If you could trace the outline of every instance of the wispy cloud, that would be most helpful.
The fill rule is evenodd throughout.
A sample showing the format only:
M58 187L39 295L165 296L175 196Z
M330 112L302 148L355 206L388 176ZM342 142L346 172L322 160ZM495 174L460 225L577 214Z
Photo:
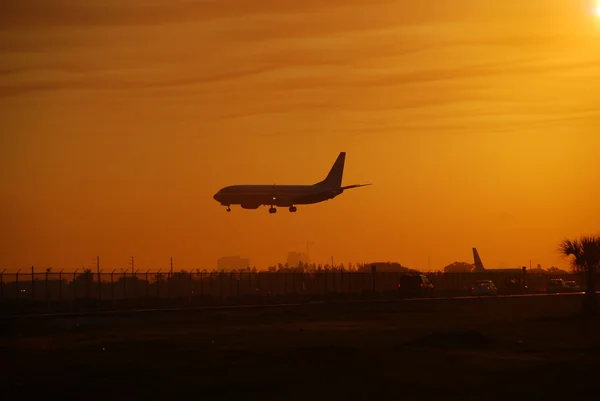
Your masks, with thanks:
M5 29L11 27L52 27L65 26L78 27L145 25L152 25L191 22L204 22L226 18L250 17L256 15L272 15L322 11L328 9L369 4L366 0L301 1L259 0L217 0L175 1L166 0L149 2L141 1L121 1L117 2L93 0L83 2L75 0L24 0L17 2L3 2L0 14L0 22ZM381 5L390 2L378 0Z

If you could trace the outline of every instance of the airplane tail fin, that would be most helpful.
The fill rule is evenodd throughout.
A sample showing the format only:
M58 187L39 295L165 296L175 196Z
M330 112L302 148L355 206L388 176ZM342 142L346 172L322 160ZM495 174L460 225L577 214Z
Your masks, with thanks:
M326 186L332 188L341 188L343 172L344 168L346 152L340 152L340 153L326 178L322 181L314 185L321 185Z
M476 248L473 248L473 254L475 267L473 271L476 272L482 272L486 271L485 267L484 267L480 257Z

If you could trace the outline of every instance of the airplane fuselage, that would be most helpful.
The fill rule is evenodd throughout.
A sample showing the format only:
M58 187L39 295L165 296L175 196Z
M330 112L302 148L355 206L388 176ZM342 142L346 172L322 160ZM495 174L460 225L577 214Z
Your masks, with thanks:
M225 206L238 205L245 209L255 209L263 205L267 206L288 207L295 205L301 205L312 204L335 198L344 191L340 189L314 185L236 185L223 188L213 198Z

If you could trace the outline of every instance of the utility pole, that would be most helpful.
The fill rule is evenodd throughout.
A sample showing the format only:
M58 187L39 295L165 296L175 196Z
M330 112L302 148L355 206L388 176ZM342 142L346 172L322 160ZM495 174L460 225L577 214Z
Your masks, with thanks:
M132 275L133 273L134 275L134 258L132 255L131 260Z
M171 256L170 261L170 273L172 276L173 272L173 259Z
M331 267L333 270L334 266L334 259L332 255L331 257Z

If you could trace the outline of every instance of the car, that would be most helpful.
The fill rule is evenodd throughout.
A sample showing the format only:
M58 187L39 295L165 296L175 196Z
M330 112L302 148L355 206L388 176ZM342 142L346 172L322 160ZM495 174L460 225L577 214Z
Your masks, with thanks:
M581 291L580 287L576 282L572 280L569 280L564 282L565 286L565 289L570 292L579 292Z
M546 290L547 293L556 293L567 292L568 290L564 280L560 278L552 278L554 279L549 279Z
M506 294L526 294L530 292L526 283L524 279L514 278L507 278L505 281Z
M434 287L433 285L425 275L415 274L411 274L407 275L403 275L400 279L397 285L398 291L400 297L429 297L433 295Z
M478 280L472 288L472 295L498 295L498 290L492 280Z

